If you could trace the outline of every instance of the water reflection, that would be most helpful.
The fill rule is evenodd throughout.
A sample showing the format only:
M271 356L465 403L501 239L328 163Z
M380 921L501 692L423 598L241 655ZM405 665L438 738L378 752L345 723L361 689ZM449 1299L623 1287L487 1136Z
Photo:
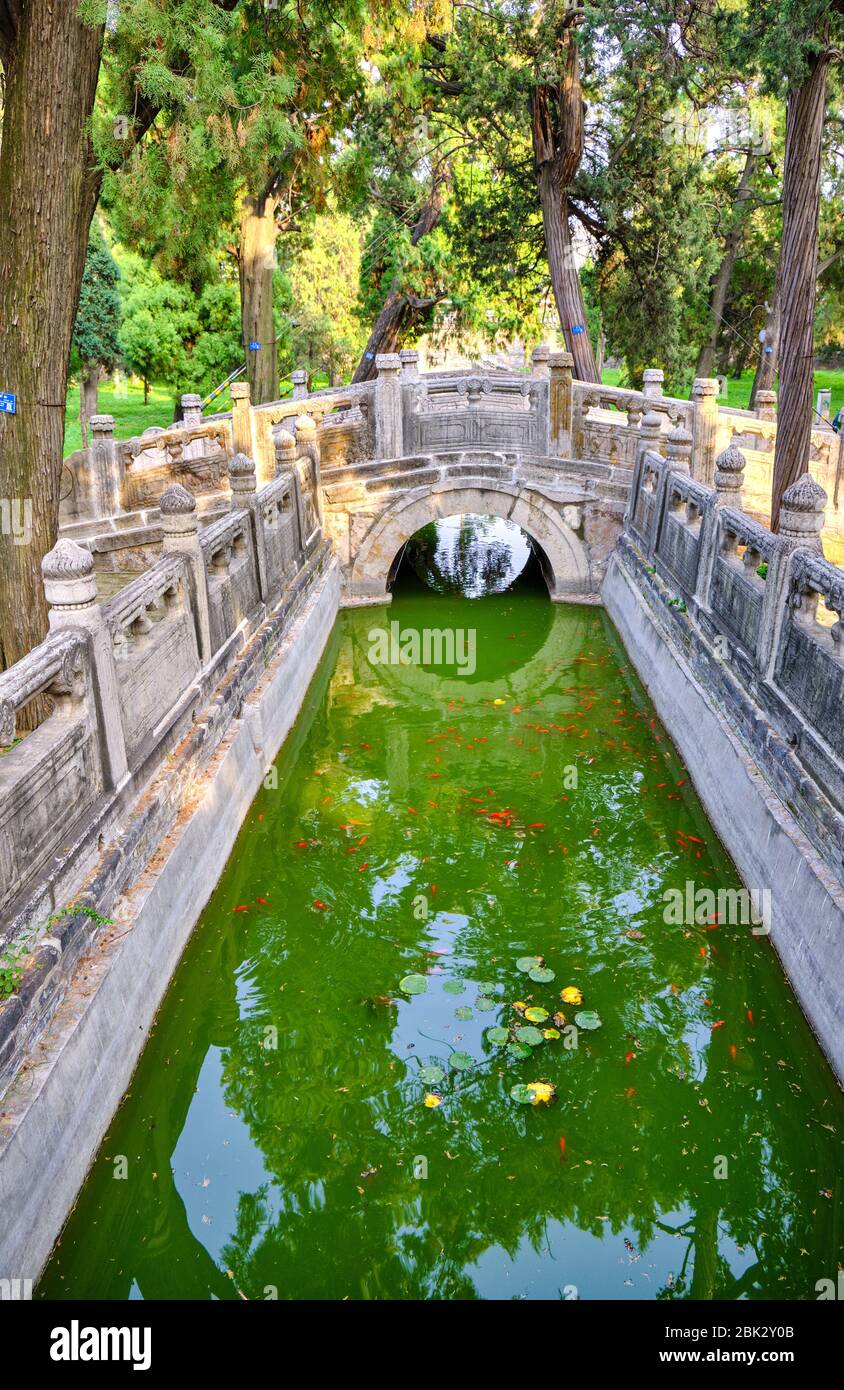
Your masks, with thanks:
M505 592L523 572L531 556L531 546L524 532L512 522L496 517L465 514L429 524L414 535L407 543L403 561L433 592L473 598Z

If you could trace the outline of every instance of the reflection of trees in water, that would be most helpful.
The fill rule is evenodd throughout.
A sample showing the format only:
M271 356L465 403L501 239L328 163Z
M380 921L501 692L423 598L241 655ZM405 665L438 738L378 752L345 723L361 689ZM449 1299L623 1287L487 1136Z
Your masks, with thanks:
M505 591L521 573L529 554L529 545L520 527L501 519L470 514L427 524L407 542L405 558L420 579L435 592L476 597Z

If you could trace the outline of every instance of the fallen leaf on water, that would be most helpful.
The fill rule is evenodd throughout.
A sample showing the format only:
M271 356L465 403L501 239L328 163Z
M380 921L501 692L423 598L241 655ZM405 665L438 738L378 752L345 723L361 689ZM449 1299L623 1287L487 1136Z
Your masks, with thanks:
M435 1108L442 1104L442 1097L435 1093L427 1093L424 1099L424 1104L426 1108Z
M583 1002L583 997L582 992L578 987L570 986L563 989L560 994L561 999L566 1003L573 1004L579 1004Z

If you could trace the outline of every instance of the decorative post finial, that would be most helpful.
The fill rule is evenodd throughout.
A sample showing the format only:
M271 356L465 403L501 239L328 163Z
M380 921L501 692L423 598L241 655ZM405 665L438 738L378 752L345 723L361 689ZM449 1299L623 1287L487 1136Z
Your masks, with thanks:
M746 465L746 457L736 445L731 444L718 455L715 461L714 483L719 501L740 507L742 490Z
M811 549L823 554L821 535L825 520L825 510L828 499L827 493L806 471L784 491L781 502L779 533L789 544L790 548Z

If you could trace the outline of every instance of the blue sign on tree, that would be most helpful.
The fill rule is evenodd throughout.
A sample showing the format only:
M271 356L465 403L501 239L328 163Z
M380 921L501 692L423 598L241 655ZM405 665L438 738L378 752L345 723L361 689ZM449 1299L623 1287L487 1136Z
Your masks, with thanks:
M584 325L580 324L574 324L571 329L572 334L576 335L581 334L585 331Z
M259 350L261 347L261 342L256 340L251 340L248 345L249 349L255 351Z
M0 392L0 413L16 414L17 399L16 394L8 392Z

